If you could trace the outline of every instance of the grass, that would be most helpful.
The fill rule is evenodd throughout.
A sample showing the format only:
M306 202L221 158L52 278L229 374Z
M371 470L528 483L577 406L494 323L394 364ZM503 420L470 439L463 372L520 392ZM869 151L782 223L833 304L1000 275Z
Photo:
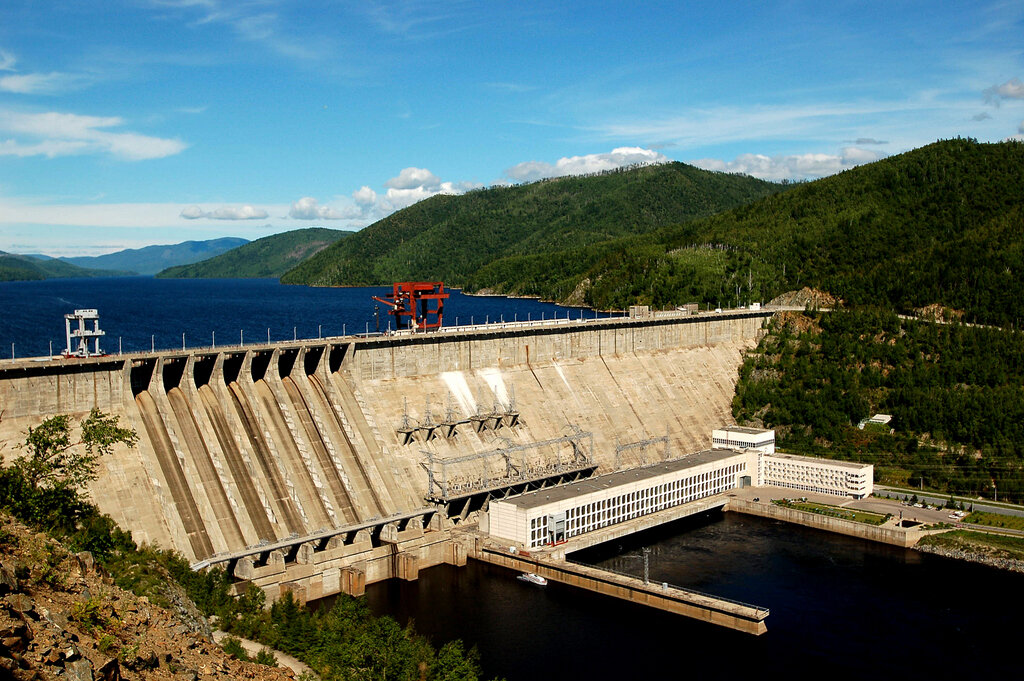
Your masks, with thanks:
M966 523L1019 530L1024 531L1024 517L1013 516L993 513L976 511L971 513L962 520Z
M785 507L841 519L873 525L880 525L886 521L888 517L880 514L830 505L803 501L776 500L772 503Z
M1013 537L960 530L955 530L948 532L926 536L919 541L919 545L930 545L943 548L983 554L995 558L1024 560L1024 539Z

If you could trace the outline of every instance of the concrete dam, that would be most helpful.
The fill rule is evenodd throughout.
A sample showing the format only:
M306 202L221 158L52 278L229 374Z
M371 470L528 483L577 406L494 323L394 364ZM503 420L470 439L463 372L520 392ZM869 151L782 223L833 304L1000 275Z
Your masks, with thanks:
M93 406L115 415L139 433L139 445L100 459L100 477L90 486L91 498L139 541L175 549L197 565L224 564L236 577L254 581L272 596L286 588L308 599L342 591L360 593L365 583L393 577L415 579L418 569L443 562L464 564L467 550L452 533L492 496L642 465L706 448L709 431L731 421L731 402L743 351L757 343L770 310L696 314L671 313L642 318L496 324L449 328L428 334L352 337L78 359L20 360L0 363L0 453L9 461L28 429L52 414L67 413L80 420Z

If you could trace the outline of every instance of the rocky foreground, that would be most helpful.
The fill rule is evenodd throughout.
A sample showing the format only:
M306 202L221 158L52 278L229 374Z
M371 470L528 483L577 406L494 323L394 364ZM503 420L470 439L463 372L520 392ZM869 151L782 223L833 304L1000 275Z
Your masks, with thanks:
M73 555L52 539L31 531L8 517L0 518L0 678L29 679L59 679L79 681L157 679L180 681L201 681L213 679L252 679L260 681L282 681L294 678L291 669L270 667L233 659L213 642L209 625L183 593L172 593L173 613L116 586L87 552Z

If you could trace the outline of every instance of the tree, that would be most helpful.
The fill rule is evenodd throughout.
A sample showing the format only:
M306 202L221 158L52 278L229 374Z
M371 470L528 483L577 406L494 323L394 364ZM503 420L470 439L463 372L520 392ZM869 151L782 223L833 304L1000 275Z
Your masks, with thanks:
M29 428L25 443L19 446L28 453L13 461L13 466L33 492L43 489L66 490L76 492L97 476L97 462L100 457L110 453L117 443L132 447L138 442L138 436L134 429L118 426L118 416L104 414L100 409L93 408L87 417L80 422L80 434L77 440L72 438L71 419L66 413L46 418L38 427Z

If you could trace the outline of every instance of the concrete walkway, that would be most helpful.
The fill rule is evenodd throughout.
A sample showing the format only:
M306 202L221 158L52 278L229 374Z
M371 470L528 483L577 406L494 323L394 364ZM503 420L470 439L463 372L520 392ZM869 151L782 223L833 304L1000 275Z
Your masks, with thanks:
M215 643L221 645L222 641L229 637L237 638L240 642L242 647L253 659L261 650L266 649L270 650L276 658L279 666L287 667L293 670L297 677L305 673L311 674L313 678L318 678L316 674L304 663L290 655L280 651L270 649L266 646L254 641L247 639L219 630L215 630L213 634Z

